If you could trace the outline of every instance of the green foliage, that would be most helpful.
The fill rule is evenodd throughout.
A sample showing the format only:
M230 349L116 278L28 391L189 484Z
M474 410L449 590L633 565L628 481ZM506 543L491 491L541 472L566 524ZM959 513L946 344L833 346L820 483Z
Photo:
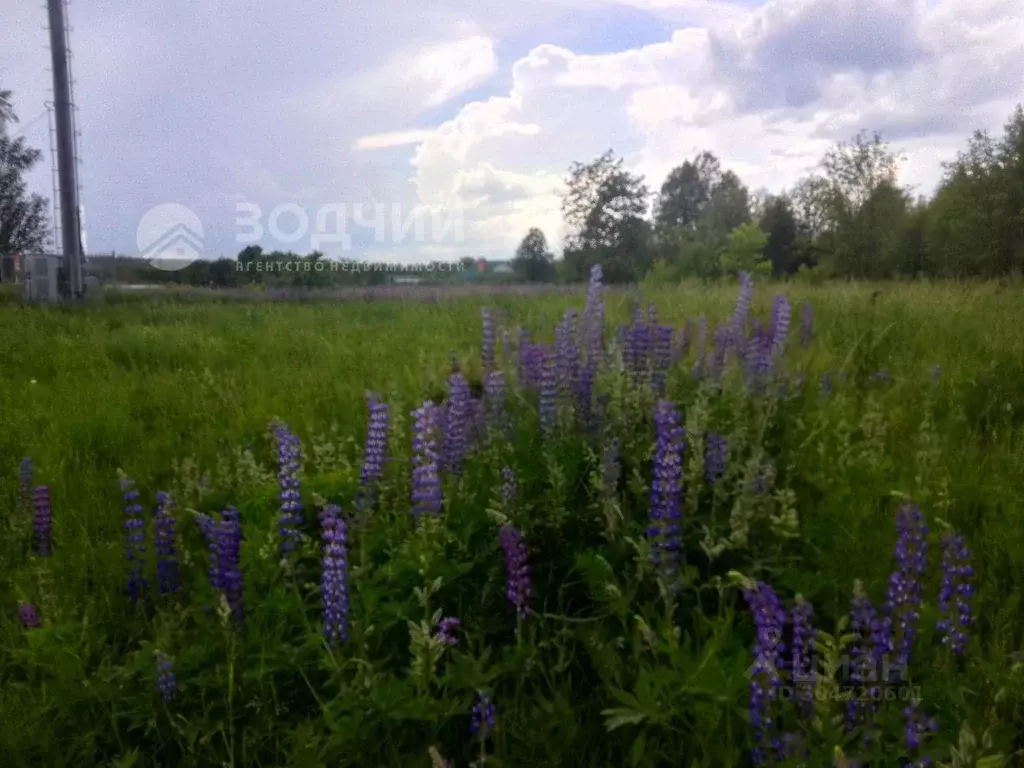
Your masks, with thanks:
M530 282L539 282L550 281L554 279L555 273L552 254L549 252L546 239L542 231L536 228L531 228L517 249L515 257L512 262L513 268L518 275L523 279Z
M606 281L614 283L639 281L652 263L649 248L649 226L645 219L648 193L642 178L624 169L624 161L610 150L588 164L574 163L567 180L568 190L562 202L563 217L571 232L565 244L564 259L568 271L577 281L585 281L593 264L602 264Z
M757 224L749 223L740 226L731 232L726 243L721 252L721 261L722 269L728 274L735 275L742 271L754 274L771 275L771 262L763 258L763 253L768 237Z
M0 133L0 256L16 255L43 251L49 239L48 202L38 194L28 194L25 177L42 158L42 152L27 146L23 137L13 138L5 133ZM18 121L10 101L11 91L0 90L0 116L11 123Z
M901 495L918 499L933 528L921 628L909 675L941 730L927 741L930 756L951 766L1013 765L1024 715L1024 605L1021 601L1024 454L1020 451L1024 339L1019 290L993 285L797 285L789 294L795 309L809 298L815 310L815 341L806 349L790 341L768 390L755 393L732 358L720 381L693 378L694 344L669 372L666 394L680 406L686 428L683 562L678 593L659 588L645 538L652 484L654 393L628 375L620 353L595 386L609 401L600 432L581 434L567 394L559 395L559 428L549 441L537 435L537 394L516 385L515 359L505 359L511 432L490 435L457 477L445 472L443 519L416 526L409 513L410 409L440 390L452 351L470 380L479 382L479 303L141 303L62 310L3 306L0 450L0 752L5 766L137 765L437 766L446 758L463 767L486 756L484 765L747 766L753 741L747 711L754 628L740 591L755 579L773 584L788 608L799 593L814 605L820 656L813 718L781 706L780 723L806 740L808 764L902 764L902 719L895 701L879 708L879 753L842 728L850 589L856 578L880 605L893 564L893 509ZM389 461L376 503L350 530L351 639L332 650L321 639L316 509L326 499L351 512L359 485L367 389L382 392L393 411ZM119 467L137 482L148 517L156 489L170 489L177 503L185 589L134 608L126 598ZM964 533L973 551L977 574L976 620L964 661L952 658L935 635L938 539L945 524ZM243 520L246 624L239 633L220 621L200 526L188 510L214 512L236 503ZM304 546L283 565L277 547L279 492L267 423L284 418L303 439ZM680 328L693 315L720 322L732 315L735 287L688 283L644 288L663 322ZM520 623L507 603L498 527L507 518L524 531L535 585L534 613ZM32 455L36 480L53 491L55 553L41 560L28 547L28 511L18 498L17 462ZM547 341L552 322L580 298L555 295L503 299L511 319ZM480 690L493 694L498 713L494 737L473 743L467 729ZM710 431L727 437L728 467L719 482L708 483L703 451ZM173 657L180 697L165 705L156 691L155 651ZM613 435L621 440L622 470L607 483L601 465L604 444ZM438 643L435 630L442 615L462 618L458 647ZM24 631L14 614L21 600L39 605L44 627ZM515 501L505 505L497 491L506 464L518 474ZM629 318L626 303L612 293L606 307L610 326ZM759 285L752 309L766 323L772 294Z

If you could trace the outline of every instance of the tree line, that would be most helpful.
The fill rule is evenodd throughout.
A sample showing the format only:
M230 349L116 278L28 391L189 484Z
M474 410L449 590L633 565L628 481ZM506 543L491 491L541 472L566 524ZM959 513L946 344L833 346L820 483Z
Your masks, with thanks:
M651 192L642 176L630 172L611 149L589 163L575 162L569 169L561 210L568 232L561 259L556 259L540 229L529 230L512 259L516 278L527 281L585 281L592 264L601 263L608 282L635 282L652 272L661 279L713 278L743 270L782 277L805 271L816 277L880 279L904 277L996 278L1024 273L1024 109L1018 105L998 138L977 130L955 160L946 164L940 185L932 197L916 196L897 179L900 156L879 134L861 133L830 148L814 172L779 194L751 190L711 152L704 151L671 170L657 191ZM250 245L234 259L202 260L175 274L121 261L114 271L137 281L222 286L255 285L303 287L334 284L368 285L392 280L391 272L317 269L325 255L267 252ZM42 157L19 139L0 134L0 256L41 251L49 240L47 200L26 190L25 175ZM473 259L465 258L465 271L423 270L415 275L434 282L459 281L472 272ZM239 264L280 262L309 263L310 268L277 273L270 269L238 269ZM0 90L0 115L9 123L16 122L9 91Z
M653 270L666 279L689 277L712 278L744 270L782 277L804 271L820 277L879 279L906 277L993 278L1020 274L1024 269L1024 110L1018 105L998 138L977 130L955 160L946 164L940 185L932 197L916 196L897 179L900 156L879 134L859 133L850 140L837 143L824 155L816 171L779 194L752 192L732 170L724 169L719 158L707 150L671 170L658 191L652 194L643 177L629 172L611 149L589 163L572 164L561 211L569 232L560 262L555 260L540 229L531 229L517 251L514 265L524 279L552 279L557 273L569 280L584 280L592 264L601 263L608 282L636 282Z

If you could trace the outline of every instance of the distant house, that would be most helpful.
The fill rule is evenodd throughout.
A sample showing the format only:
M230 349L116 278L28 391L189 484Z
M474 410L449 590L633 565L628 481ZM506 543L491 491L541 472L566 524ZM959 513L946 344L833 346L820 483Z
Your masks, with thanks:
M496 262L490 263L490 271L496 274L512 274L514 271L510 262L506 261Z

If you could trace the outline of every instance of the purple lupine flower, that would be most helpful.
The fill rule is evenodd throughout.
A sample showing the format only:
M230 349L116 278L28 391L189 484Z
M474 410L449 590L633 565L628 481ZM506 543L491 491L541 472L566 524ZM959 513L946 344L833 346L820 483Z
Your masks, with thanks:
M504 524L500 530L500 542L505 554L507 581L507 598L515 608L519 619L524 619L528 616L532 592L527 550L525 542L520 531L511 524Z
M589 358L599 358L604 346L603 338L604 322L603 287L602 282L603 278L602 267L598 264L591 266L583 318L583 341Z
M928 529L917 506L912 504L903 504L897 515L897 525L899 536L895 550L897 565L889 580L885 612L887 629L891 632L890 651L895 650L899 664L905 667L909 662L923 600L921 582L926 567Z
M472 710L472 716L470 729L471 735L484 742L493 732L496 726L496 709L491 698L487 693L479 691L477 700Z
M387 453L387 444L389 425L389 412L387 404L383 402L377 394L370 394L367 399L369 411L369 417L362 469L360 479L360 486L365 489L370 489L381 477Z
M30 498L31 482L33 473L32 460L28 457L24 457L21 461L19 471L19 495L22 510L27 508L30 502Z
M767 380L771 373L773 360L772 353L772 338L769 332L758 329L752 335L748 343L747 366L751 384L756 391L763 391Z
M156 506L154 514L154 547L157 557L158 590L161 595L171 594L180 588L180 580L176 531L176 520L172 512L173 502L167 492L161 491L156 494Z
M626 368L635 381L642 381L650 369L652 338L651 329L645 321L640 309L636 307L632 327L627 329L626 342Z
M442 491L439 470L440 455L438 449L440 433L440 411L437 405L428 400L420 408L413 411L413 458L412 493L413 513L418 521L423 514L440 515L442 498Z
M458 474L468 448L468 438L472 425L471 401L472 395L467 381L461 373L455 372L448 378L449 394L448 406L443 432L442 465L454 474Z
M603 468L602 476L603 480L603 488L605 496L610 498L615 495L618 485L621 472L621 465L620 442L618 438L613 438L604 449L602 464Z
M282 553L288 553L295 549L300 539L299 527L303 522L303 506L301 502L300 483L298 475L301 465L301 444L299 438L283 423L278 422L274 426L274 433L277 446L277 454L279 467L278 478L280 489L280 509L279 522Z
M149 585L143 573L145 561L145 524L142 518L143 508L138 502L139 493L134 486L134 482L126 477L121 477L120 485L125 503L124 512L125 519L124 526L126 537L126 559L131 565L127 585L130 600L135 604Z
M890 381L891 377L888 369L883 368L876 372L872 377L876 381L882 383L886 383Z
M172 659L162 652L157 650L156 654L157 676L157 687L162 699L165 703L169 703L173 701L177 693L177 687L176 678L173 669L174 665Z
M584 427L592 430L594 426L594 418L592 402L594 384L604 355L604 307L602 295L602 270L600 265L593 265L591 269L586 301L582 318L580 334L580 342L584 356L584 362L580 370L577 394L577 406Z
M705 356L706 352L708 333L708 322L706 317L702 316L698 319L697 326L696 359L693 369L693 378L701 378L704 373Z
M485 442L487 434L487 417L485 401L483 397L477 398L471 397L469 404L471 441L469 442L470 448L481 445Z
M923 736L928 733L934 733L938 731L938 725L935 719L927 717L919 710L919 701L914 700L902 711L905 719L905 743L908 750L913 752L920 748Z
M813 315L811 305L809 301L804 301L802 308L801 346L807 347L810 343L812 337L813 325Z
M488 372L494 369L495 363L495 327L493 318L489 308L485 307L481 309L482 321L482 339L481 358L484 371Z
M41 627L41 620L37 609L34 605L27 603L20 603L17 611L19 619L25 629L36 629Z
M518 347L518 377L521 384L529 388L533 386L531 379L532 369L532 351L533 345L531 339L530 331L525 328L520 328L519 332Z
M331 646L348 641L349 594L348 589L347 531L345 521L338 505L327 505L320 515L323 556L322 567L321 594L325 637Z
M755 746L751 755L756 766L769 762L765 747L770 744L778 749L781 745L774 735L775 720L771 710L771 702L778 698L782 683L781 672L784 667L784 657L785 645L782 640L787 615L772 587L758 581L753 588L744 591L744 597L752 613L756 630L756 640L754 648L755 662L751 671L749 711L754 731Z
M746 336L746 326L750 311L754 285L749 272L741 271L739 275L740 287L731 322L731 338L737 342Z
M930 376L934 384L939 384L942 374L942 370L941 366L935 365L930 370Z
M507 326L501 328L501 350L502 360L506 362L512 360L513 345L511 332ZM507 324L507 312L506 310L502 322Z
M815 680L813 659L814 655L814 645L817 632L811 623L813 606L799 595L791 612L792 632L791 662L790 666L791 674L795 687L795 697L802 709L809 715L813 710L814 704L814 690Z
M884 620L880 619L876 611L859 580L854 583L854 590L851 602L851 631L855 636L855 640L850 649L850 681L855 685L878 682L878 669L887 650L887 640ZM855 697L848 702L846 717L846 726L849 731L869 716L871 711L871 702L861 697Z
M508 466L502 468L502 474L503 482L501 488L501 497L503 502L506 506L512 503L516 496L517 490L517 480L514 470Z
M544 348L544 353L541 370L539 404L541 430L545 436L549 436L554 432L557 418L557 380L555 356L553 350Z
M939 607L943 617L937 624L937 629L942 636L942 644L949 646L955 655L962 656L968 638L967 631L972 622L971 606L970 601L974 593L972 581L974 570L971 564L971 553L961 535L949 533L943 538L942 583L939 598Z
M791 308L787 296L783 294L779 294L774 297L769 335L772 355L777 355L781 353L787 339L790 324Z
M694 322L693 318L688 318L684 329L676 329L674 334L671 358L673 362L679 362L688 355L692 340L694 329Z
M705 478L712 487L725 472L728 449L726 438L716 433L708 433L706 442L705 455Z
M580 352L576 340L576 311L570 307L566 311L562 322L557 325L555 331L555 357L557 388L568 399L578 394L580 386L579 382L580 374Z
M440 620L434 639L451 647L457 646L459 642L456 632L461 625L461 621L457 618L453 617L447 617Z
M672 346L673 328L669 326L658 325L650 327L653 338L651 364L651 383L656 394L664 397L668 370L672 362Z
M49 487L45 486L37 486L33 491L33 507L34 511L33 522L36 550L37 554L42 557L46 557L52 554L52 511Z
M241 549L242 533L238 511L235 507L229 506L221 513L221 519L214 524L211 551L211 582L214 587L222 592L230 610L232 616L240 625L244 616L243 593L244 582L241 570Z
M722 323L714 331L712 349L708 351L707 371L710 377L716 381L720 379L724 371L727 354L732 339L733 327Z
M507 426L506 409L506 385L504 374L501 370L495 370L486 374L483 384L486 419L488 427L493 430L500 430Z
M651 548L651 561L662 578L671 581L675 579L680 555L682 524L683 460L685 431L680 424L680 415L670 401L659 400L654 415L657 433L657 441L652 478L648 536Z

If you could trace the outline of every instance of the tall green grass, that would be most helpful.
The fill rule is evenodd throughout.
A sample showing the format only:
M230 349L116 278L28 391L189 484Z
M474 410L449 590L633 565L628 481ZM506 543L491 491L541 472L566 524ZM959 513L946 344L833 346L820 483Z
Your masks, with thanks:
M367 390L380 392L398 415L443 392L453 358L472 380L479 380L480 300L434 302L242 303L135 303L68 310L0 305L0 438L6 510L15 509L18 460L32 456L36 482L51 486L56 555L48 565L50 612L61 617L48 656L17 651L28 638L13 616L19 599L39 593L38 572L14 545L0 548L0 646L0 708L0 749L15 765L64 764L97 750L104 765L174 731L179 744L192 743L192 765L208 765L212 754L232 754L236 764L322 765L326 753L340 759L337 746L306 752L301 745L331 742L312 715L308 694L286 693L274 671L290 665L308 672L317 668L308 645L294 646L287 630L261 636L279 647L247 648L248 659L267 666L267 681L249 666L252 719L248 747L211 745L203 724L232 722L244 731L247 717L207 702L202 723L146 715L141 693L119 695L151 674L138 648L188 631L162 621L150 629L142 619L126 621L119 468L150 494L161 487L194 491L209 511L233 500L258 510L268 526L274 517L273 483L256 483L233 498L223 484L204 498L195 488L200 474L239 478L239 463L218 469L248 445L265 468L271 465L266 425L280 418L320 451L322 471L308 486L328 496L347 493L358 470ZM806 299L814 307L814 343L805 350L791 337L786 368L805 377L804 395L787 403L765 439L765 449L789 462L784 468L800 522L801 549L777 569L776 588L812 596L825 617L845 613L853 579L864 579L878 594L891 568L893 507L901 497L914 497L933 521L942 520L968 535L978 569L982 643L973 647L968 679L978 688L944 714L975 723L989 711L977 693L1011 685L999 717L1019 741L1024 710L1024 679L1006 674L1009 656L1024 649L1024 295L993 284L783 286L795 308L794 337L799 334L799 308ZM581 765L634 754L637 742L603 741L599 711L608 701L577 701L555 667L544 671L546 716L564 727L546 732L565 743L525 747L529 732L508 734L502 764L565 764L574 749ZM731 314L735 286L687 284L645 292L663 322L678 325L700 314L717 321ZM546 339L567 306L582 307L582 297L493 297L486 302ZM362 757L391 765L428 765L416 725L406 743ZM628 296L612 293L605 302L611 324L629 319ZM273 593L263 608L297 623L286 594ZM671 378L672 392L691 396L690 359ZM758 286L753 312L766 319L774 287ZM446 744L458 740L441 712L434 713L443 726L428 735ZM655 736L636 765L662 764ZM842 372L828 398L819 393L820 376ZM512 449L530 467L538 462L528 442ZM742 655L740 636L729 635L721 648ZM481 474L474 503L486 505L487 482ZM157 755L139 753L138 764L163 764ZM213 673L199 684L210 693L220 684ZM256 583L267 582L272 565L263 563ZM457 710L465 702L446 699L437 706ZM298 722L280 697L294 697ZM43 657L54 669L33 670ZM343 764L368 765L353 754ZM629 503L642 511L643 493ZM67 748L47 742L66 737Z

